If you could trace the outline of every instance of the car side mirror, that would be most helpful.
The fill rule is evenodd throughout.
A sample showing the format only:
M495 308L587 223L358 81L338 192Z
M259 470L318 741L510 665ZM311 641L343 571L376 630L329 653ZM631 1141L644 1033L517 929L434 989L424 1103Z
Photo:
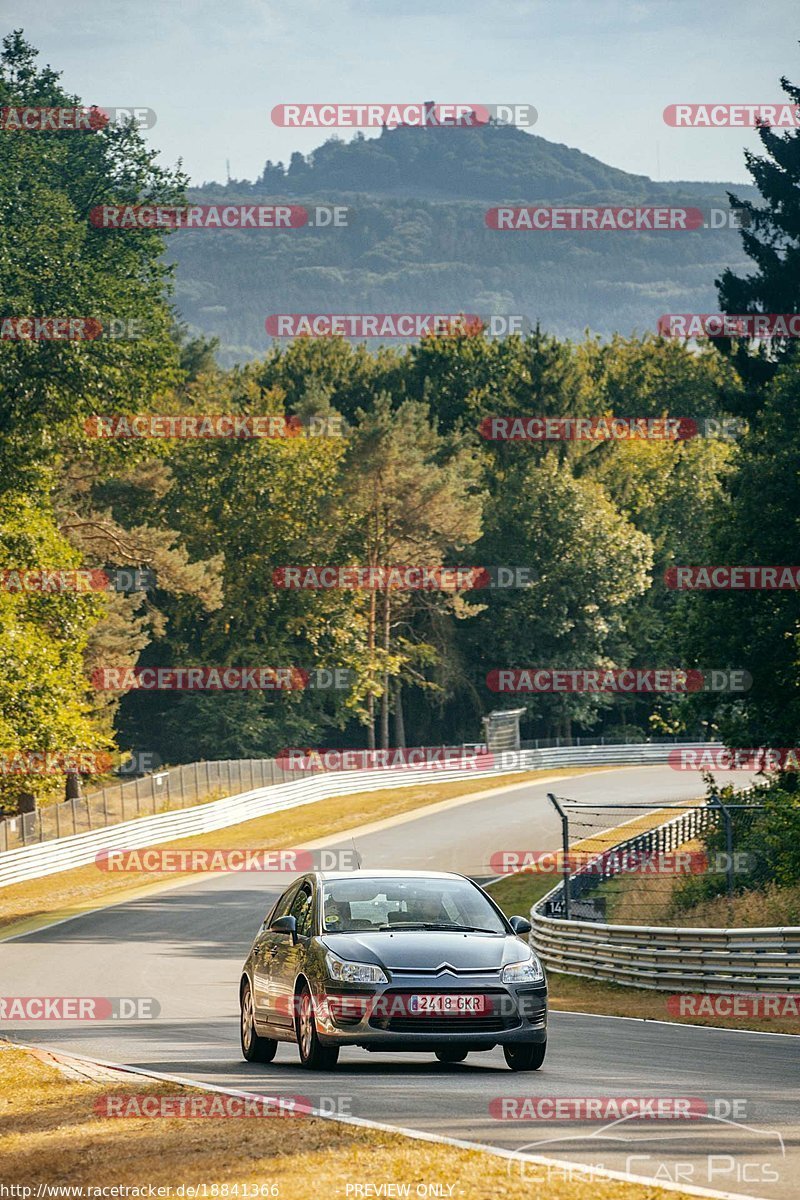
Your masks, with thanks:
M270 931L276 933L283 934L291 936L292 944L296 946L298 939L296 918L291 915L287 915L278 918L273 921L270 926Z
M510 917L509 922L515 933L520 936L531 932L532 927L531 923L527 918L517 915Z

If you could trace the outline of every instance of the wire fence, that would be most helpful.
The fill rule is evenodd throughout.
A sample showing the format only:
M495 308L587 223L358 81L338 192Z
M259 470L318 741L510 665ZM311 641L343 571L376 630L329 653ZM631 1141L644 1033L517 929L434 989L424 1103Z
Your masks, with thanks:
M135 849L233 826L266 814L359 792L373 792L407 786L480 778L487 782L531 771L587 765L654 765L668 763L672 751L664 745L631 745L572 747L520 751L509 754L456 755L456 766L440 747L431 761L412 765L324 770L301 768L294 779L272 785L257 785L241 792L241 787L271 772L268 759L260 773L257 760L243 764L236 787L237 772L233 770L233 795L217 798L168 811L140 815L122 823L94 828L69 836L34 841L0 854L0 887L94 862L99 851ZM701 744L685 746L686 751L700 750ZM652 806L652 800L642 800L643 808Z
M201 761L167 769L133 779L122 780L76 798L42 806L31 812L18 814L0 821L0 853L46 841L92 831L139 817L167 812L266 786L289 782L316 772L318 768L287 769L273 758ZM494 756L497 768L510 771L598 763L641 763L666 761L661 746L677 744L686 745L673 738L611 742L605 739L567 739L555 738L522 743L520 752ZM478 773L469 770L464 777Z
M530 749L591 746L648 744L679 745L686 743L686 735L676 735L660 737L646 737L635 730L625 735L575 737L569 738L559 737L522 740L519 745L522 750Z
M279 784L299 778L299 771L282 769L274 758L223 758L206 762L193 762L104 786L77 798L65 800L0 820L0 853L54 838L62 838L160 812L166 812L271 784ZM606 738L540 738L520 745L523 750L558 748L562 746L580 746L607 745ZM655 744L676 742L677 738L653 738L647 740ZM624 738L611 742L607 744L628 744ZM631 743L640 741L631 737Z
M142 816L166 812L262 786L286 782L299 777L302 772L283 770L274 759L207 760L183 765L142 777L113 784L78 798L40 807L36 811L7 818L0 823L0 852L39 842L86 832Z
M565 798L549 797L562 820L562 850L551 861L550 870L562 876L562 884L548 899L542 910L545 916L626 925L677 925L697 920L697 905L707 905L707 924L714 924L713 915L719 896L730 902L738 889L760 883L763 867L755 850L758 817L764 806L742 791L733 802L723 804L717 798L631 815L640 805L608 803L590 805Z

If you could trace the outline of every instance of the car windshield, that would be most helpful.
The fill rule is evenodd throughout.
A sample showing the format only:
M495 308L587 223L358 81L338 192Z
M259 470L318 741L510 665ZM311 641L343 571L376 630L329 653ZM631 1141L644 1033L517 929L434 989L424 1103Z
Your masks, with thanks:
M506 934L507 930L500 917L480 890L466 879L415 878L377 878L357 878L330 880L323 884L324 929L329 932L428 930Z

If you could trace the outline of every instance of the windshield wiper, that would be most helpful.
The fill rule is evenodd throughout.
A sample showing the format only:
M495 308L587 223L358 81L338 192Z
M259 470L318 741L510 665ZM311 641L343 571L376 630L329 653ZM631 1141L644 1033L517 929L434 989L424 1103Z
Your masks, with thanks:
M501 931L461 925L455 923L433 922L410 922L408 923L399 923L388 925L383 925L376 927L379 931L414 930L442 930L464 932L475 932L495 934Z
M425 923L424 928L433 930L438 929L465 932L496 933L501 931L478 927L466 926L454 923Z

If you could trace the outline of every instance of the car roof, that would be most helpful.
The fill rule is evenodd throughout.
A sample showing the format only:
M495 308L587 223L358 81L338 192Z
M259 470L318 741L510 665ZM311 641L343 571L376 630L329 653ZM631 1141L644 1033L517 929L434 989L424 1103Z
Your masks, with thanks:
M442 872L423 870L378 869L360 869L349 871L321 871L312 873L318 881L325 881L358 878L367 880L388 878L401 879L423 879L462 880L466 877L456 872Z

